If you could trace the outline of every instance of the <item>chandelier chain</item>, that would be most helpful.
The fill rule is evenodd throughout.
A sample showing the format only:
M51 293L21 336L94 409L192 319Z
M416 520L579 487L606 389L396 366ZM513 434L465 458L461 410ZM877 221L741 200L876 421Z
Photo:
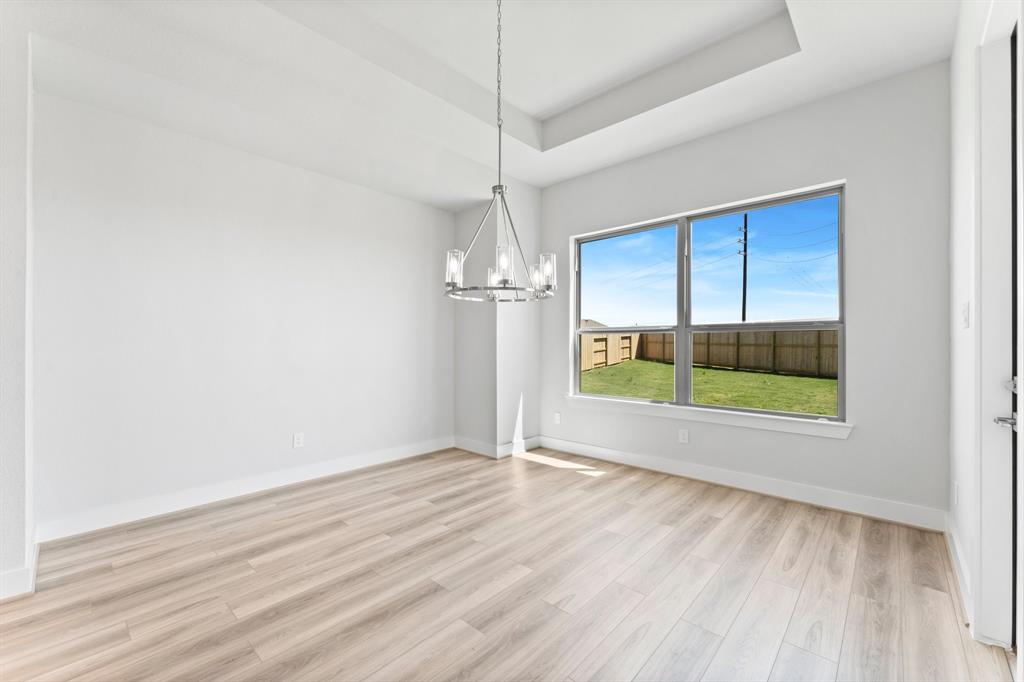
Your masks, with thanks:
M503 124L502 113L502 60L502 28L501 21L502 17L501 10L501 0L497 0L497 67L496 71L497 89L497 124L500 130Z

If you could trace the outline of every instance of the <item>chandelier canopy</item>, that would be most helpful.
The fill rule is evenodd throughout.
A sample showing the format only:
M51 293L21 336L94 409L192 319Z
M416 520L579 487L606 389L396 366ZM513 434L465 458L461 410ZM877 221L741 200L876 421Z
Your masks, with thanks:
M449 250L446 256L445 295L456 300L487 302L524 302L541 300L553 297L557 287L556 257L554 253L541 253L537 262L531 265L524 254L509 210L507 198L508 188L502 182L502 148L501 33L501 0L497 0L497 114L498 146L497 165L498 183L491 188L492 198L467 248L463 251L457 249ZM494 267L488 268L486 281L478 284L464 284L464 267L486 222L496 207L498 212L496 217L497 233Z

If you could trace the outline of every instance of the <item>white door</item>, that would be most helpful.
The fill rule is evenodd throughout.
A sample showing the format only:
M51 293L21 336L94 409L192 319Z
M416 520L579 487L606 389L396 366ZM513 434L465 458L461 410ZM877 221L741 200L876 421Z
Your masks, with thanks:
M1014 636L1014 526L1013 503L1015 484L1013 469L1015 436L1011 427L1014 416L1016 395L1013 389L1015 346L1014 342L1016 297L1013 192L1013 116L1011 39L1008 31L1000 38L983 43L979 53L980 113L979 251L980 257L978 315L981 357L978 388L980 399L980 452L978 476L980 497L978 572L974 579L974 615L971 634L983 641L1008 647Z

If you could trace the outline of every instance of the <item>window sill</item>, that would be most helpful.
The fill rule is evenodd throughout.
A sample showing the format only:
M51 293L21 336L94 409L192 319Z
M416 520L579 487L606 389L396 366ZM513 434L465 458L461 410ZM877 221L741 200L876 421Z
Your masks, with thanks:
M698 407L646 402L626 399L573 394L566 394L567 401L575 407L682 420L798 434L837 439L847 439L854 426L850 423L830 420L724 410L707 407Z

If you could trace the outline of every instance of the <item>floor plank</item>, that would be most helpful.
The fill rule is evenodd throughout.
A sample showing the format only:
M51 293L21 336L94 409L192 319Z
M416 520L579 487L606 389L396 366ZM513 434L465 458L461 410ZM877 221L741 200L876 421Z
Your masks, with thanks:
M706 682L763 682L769 678L784 638L788 624L799 595L796 590L768 581L762 581L757 584L744 605L702 678Z
M483 634L473 628L461 620L454 620L440 631L424 640L414 647L365 678L367 682L393 682L397 680L434 680L449 665L451 660L462 658L474 649L483 638Z
M656 682L664 680L671 680L681 682L695 682L700 679L716 652L723 638L688 622L681 618L647 661L644 666L634 679L637 682Z
M819 540L828 519L828 512L822 508L800 505L793 521L789 526L764 571L762 578L799 590L802 586L816 552Z
M684 615L685 619L692 623L721 636L725 635L786 530L797 505L778 500L771 500L761 519L751 527L736 549L700 594Z
M0 603L0 679L19 680L299 680L593 680L834 679L844 680L1005 679L1004 652L970 640L942 536L734 489L545 449L496 461L453 449L238 498L42 545L39 560L39 591L31 597Z
M570 675L577 682L588 682L592 680L613 680L632 679L641 669L696 596L712 577L720 565L695 556L689 556L682 561L665 580L640 603L602 642L593 655Z
M786 643L781 647L770 676L771 682L832 682L836 681L837 666L833 661L820 657Z
M855 567L862 518L839 512L830 512L830 518L823 533L820 546L810 569L786 635L786 642L833 661L838 661Z
M941 536L918 529L903 526L898 528L901 559L901 569L904 579L908 582L944 592L948 592L948 584L945 577L943 549Z
M892 680L896 682L901 681L901 639L899 609L897 605L872 600L859 594L854 594L851 599L839 663L838 678L841 682L870 682L874 680Z
M904 588L904 605L902 621L903 661L903 679L909 682L922 682L969 679L969 674L951 600L948 593L914 583L905 583Z
M875 601L890 604L898 603L900 567L899 527L894 524L872 519L864 519L862 526L853 589L853 593Z

